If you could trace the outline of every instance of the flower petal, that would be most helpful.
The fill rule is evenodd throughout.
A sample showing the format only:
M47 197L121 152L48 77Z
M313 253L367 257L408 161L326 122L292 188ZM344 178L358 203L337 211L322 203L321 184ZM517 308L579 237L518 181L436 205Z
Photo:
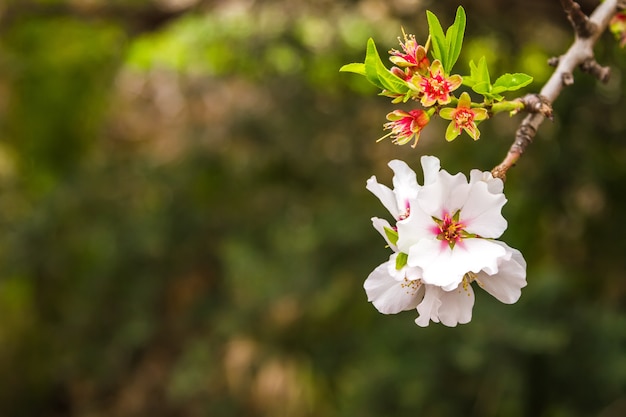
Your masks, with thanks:
M422 296L423 292L420 285L416 283L408 286L404 281L397 281L387 273L389 262L385 262L377 267L368 277L364 283L364 288L367 294L369 300L382 314L395 314L399 312L416 308Z
M471 286L464 281L455 289L451 291L443 291L440 297L441 305L439 308L439 318L442 324L450 327L454 327L458 324L465 324L472 320L472 310L475 299L474 292Z
M412 245L416 244L420 239L432 239L436 236L432 230L435 225L431 215L423 211L420 205L415 200L411 202L411 213L408 218L397 222L396 226L398 231L398 240L396 244L399 250L408 254Z
M507 220L501 215L501 210L507 200L503 193L494 194L490 192L488 183L484 181L478 181L471 184L471 188L461 212L461 221L466 225L466 229L469 233L473 233L485 238L498 238L507 229Z
M385 228L392 229L392 227L387 220L380 218L375 217L371 218L373 226L383 237L391 249L395 252L399 251L398 250L397 246L389 240L389 237L385 231Z
M456 109L455 108L447 107L446 108L442 108L439 112L439 116L443 119L450 120L452 120Z
M412 267L420 267L423 273L422 280L427 284L439 286L448 291L454 289L463 279L464 275L468 272L478 273L482 270L490 274L496 273L498 269L498 260L507 254L505 248L491 240L475 238L468 238L450 248L446 242L435 239L421 239L409 249L407 264Z
M397 219L400 215L395 194L390 188L384 185L377 182L376 176L371 176L367 181L366 185L366 189L373 193L382 203L385 208L390 212L393 217Z
M450 92L455 90L462 85L462 78L460 75L456 74L451 76L446 79L448 81L449 85L449 90Z
M455 122L451 122L448 126L445 133L445 138L448 142L452 141L457 137L459 136L460 132L460 131L456 126Z
M490 171L486 171L484 172L476 169L472 169L470 173L470 183L482 181L487 183L488 189L492 194L498 194L503 193L504 185L503 181L499 178L494 178Z
M440 169L440 160L433 156L422 156L420 160L422 166L424 177L424 185L432 184L437 180Z
M417 194L419 188L416 177L416 173L403 161L399 160L392 160L387 165L393 170L394 174L393 180L392 180L399 210L402 211L409 199L414 198Z
M471 187L468 183L466 178L461 172L453 176L444 170L440 170L436 180L421 189L417 197L418 203L428 215L441 219L446 212L453 214L458 210L462 208L466 200Z
M497 274L490 275L483 271L477 275L476 280L483 289L500 301L506 304L511 304L516 302L521 296L521 289L527 285L526 278L526 263L522 255L518 250L509 247L501 242L498 243L511 251L511 259L503 259L499 262Z
M468 93L464 92L460 95L457 107L462 108L460 107L469 109L471 106L471 99Z
M439 309L442 303L440 299L442 291L439 287L427 285L425 285L424 296L422 300L417 307L417 310L419 314L418 318L415 319L415 323L421 327L427 327L430 321L437 323L439 322Z

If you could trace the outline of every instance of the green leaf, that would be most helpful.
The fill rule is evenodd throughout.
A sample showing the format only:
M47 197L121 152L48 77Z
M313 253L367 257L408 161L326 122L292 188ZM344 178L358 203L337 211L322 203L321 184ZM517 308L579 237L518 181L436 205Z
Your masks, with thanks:
M457 10L455 19L453 25L449 27L446 33L447 60L444 66L444 72L449 75L460 54L463 42L466 23L466 16L463 7L459 6Z
M372 37L368 40L365 64L365 74L368 80L380 88L394 93L405 94L409 89L409 88L405 81L396 76L387 69L382 62L379 55Z
M342 66L339 71L342 72L348 72L355 73L361 75L366 76L365 64L363 63L351 63Z
M399 252L396 258L396 270L400 270L401 269L406 265L408 260L408 255L406 254L407 253Z
M477 65L472 59L469 64L470 66L470 76L463 76L463 84L469 87L474 87L474 85L481 83L486 83L490 86L490 77L488 69L486 63L485 57L483 55Z
M365 75L368 80L369 81L381 89L385 88L381 82L379 81L377 67L377 63L380 59L374 42L372 38L369 38L367 43L366 56L364 65L365 69Z
M476 83L472 86L472 90L479 94L484 95L491 93L491 86L488 82L484 81L481 81Z
M432 47L431 52L434 59L439 59L446 68L447 60L447 45L446 38L443 31L442 27L437 17L432 13L432 12L426 11L429 28L429 33L431 41Z
M533 77L523 73L508 73L499 77L495 82L493 86L493 92L499 93L505 91L514 91L519 89L529 84L533 81Z
M399 237L398 232L392 229L385 227L384 228L385 234L387 238L391 244L396 245Z

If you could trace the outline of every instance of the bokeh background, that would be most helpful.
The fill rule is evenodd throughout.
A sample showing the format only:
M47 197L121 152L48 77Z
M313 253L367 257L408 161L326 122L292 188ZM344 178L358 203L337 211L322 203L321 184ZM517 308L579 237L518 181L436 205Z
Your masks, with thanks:
M501 115L481 126L482 138L475 143L465 135L448 144L443 138L446 123L432 122L416 149L377 142L391 104L358 76L337 72L342 64L362 61L367 37L374 36L381 52L396 46L402 27L424 43L427 33L425 9L433 10L449 26L459 3L445 0L65 0L5 0L0 6L0 416L142 416L279 417L626 416L626 53L605 33L596 49L599 62L613 67L613 76L606 86L581 73L557 101L555 121L543 123L533 146L510 173L506 184L508 229L502 240L521 250L528 262L528 284L518 304L505 306L478 289L473 322L455 328L415 326L416 311L383 317L368 303L361 285L371 270L390 255L369 219L387 214L377 199L365 190L365 180L374 174L388 184L392 175L386 164L392 158L406 159L418 172L420 155L437 154L447 171L489 170L503 159L522 116ZM558 2L466 0L467 38L457 70L466 74L469 60L486 56L493 73L526 72L536 81L520 93L537 92L551 73L547 58L564 53L574 36ZM596 1L580 2L586 12L595 8Z

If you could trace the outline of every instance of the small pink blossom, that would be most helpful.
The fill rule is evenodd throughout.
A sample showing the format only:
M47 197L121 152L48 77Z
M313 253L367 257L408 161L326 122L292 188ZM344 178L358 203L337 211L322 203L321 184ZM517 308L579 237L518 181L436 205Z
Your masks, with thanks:
M454 140L464 129L475 141L480 137L480 133L475 122L483 120L488 117L488 113L486 109L482 108L471 108L471 100L468 93L463 92L460 97L456 108L445 108L440 110L439 114L443 119L452 120L446 131L445 138L449 141Z
M386 117L389 122L384 124L384 129L391 132L379 139L379 141L389 136L393 137L393 142L399 145L403 145L409 142L414 138L415 140L412 146L415 147L419 139L420 134L423 129L430 121L430 116L424 111L419 109L415 109L408 112L401 110L395 110L392 112L388 113Z
M456 74L449 77L445 75L442 64L439 60L435 60L430 67L428 73L424 75L417 74L412 78L411 83L421 96L421 102L424 107L429 107L437 103L443 105L451 102L451 93L459 87L462 83L462 77Z
M418 73L426 74L431 63L427 57L427 52L425 48L417 43L414 35L408 35L403 32L404 38L404 42L399 39L399 41L402 51L392 49L389 51L390 57L390 61L399 67L405 69L409 79L413 74Z

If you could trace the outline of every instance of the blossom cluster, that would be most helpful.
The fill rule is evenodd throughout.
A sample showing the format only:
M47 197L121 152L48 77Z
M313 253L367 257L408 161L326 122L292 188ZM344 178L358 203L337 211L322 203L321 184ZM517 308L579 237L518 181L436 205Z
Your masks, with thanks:
M445 32L438 18L430 11L426 11L429 30L429 35L425 46L419 45L414 35L403 33L403 38L399 38L400 49L389 49L389 60L393 65L389 70L382 61L372 38L368 40L364 62L347 64L341 67L340 71L350 72L365 76L367 80L381 90L380 95L392 98L393 104L415 102L420 104L413 108L393 110L387 114L387 122L382 126L389 132L378 141L390 137L393 143L401 145L413 142L412 147L416 146L423 130L436 115L450 121L444 138L449 142L465 132L476 141L481 136L477 126L483 121L500 112L517 113L526 107L522 100L507 101L502 94L511 91L516 91L532 82L532 77L522 73L506 73L492 81L484 55L476 62L469 60L470 73L462 76L452 71L461 53L466 23L465 10L459 6L453 23ZM456 96L457 90L463 85L482 98L482 102L473 102L467 90Z
M391 131L382 138L391 137L394 143L401 145L405 144L413 140L413 147L417 144L422 131L429 122L431 117L439 107L450 104L455 99L452 93L461 86L463 79L459 74L447 75L440 60L436 59L431 62L427 55L427 50L416 42L414 35L404 35L404 41L400 40L401 50L390 49L390 61L395 65L389 71L406 82L410 90L409 96L420 102L424 109L414 109L409 111L395 110L387 114L388 122L384 124L384 128ZM438 114L444 119L451 120L445 136L448 141L455 139L464 130L476 141L480 135L476 122L488 118L488 112L483 108L472 108L469 94L463 93L456 108L446 107ZM383 95L393 97L395 101L402 101L405 95L388 91L383 91Z
M367 182L367 189L377 196L393 217L393 224L381 218L372 218L373 226L383 237L393 252L387 261L378 266L366 279L364 286L368 299L383 314L393 314L416 308L419 315L415 322L420 326L427 326L431 320L451 327L471 321L474 298L472 283L476 283L503 303L511 304L517 301L526 282L526 262L519 251L498 240L508 225L500 211L506 202L503 192L503 182L489 173L472 169L469 180L461 173L453 175L440 168L440 161L434 156L423 156L421 160L424 177L424 184L417 183L416 173L403 161L393 160L388 164L394 173L392 189L378 182L374 175Z

